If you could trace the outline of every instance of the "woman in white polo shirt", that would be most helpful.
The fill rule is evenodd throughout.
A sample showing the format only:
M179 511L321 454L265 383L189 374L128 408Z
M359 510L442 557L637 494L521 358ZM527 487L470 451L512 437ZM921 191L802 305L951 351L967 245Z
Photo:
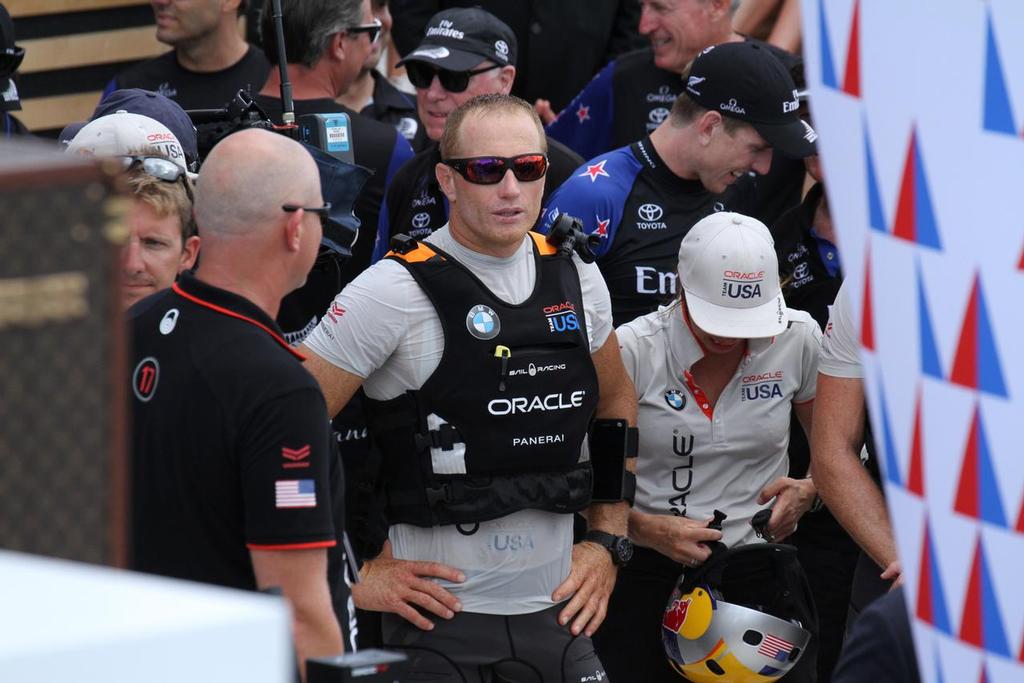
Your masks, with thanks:
M682 570L702 564L711 553L707 543L720 540L728 546L762 542L750 524L758 509L772 507L766 540L780 541L794 532L799 519L815 502L816 492L811 479L789 479L787 449L792 411L809 432L821 333L816 323L807 313L786 308L780 288L777 259L769 230L756 219L722 211L698 221L682 241L678 267L682 296L674 303L619 327L617 332L625 366L633 380L638 396L640 441L635 505L629 519L629 536L637 547L629 566L621 568L605 622L595 641L611 680L680 681L668 665L660 640L661 619L667 600ZM707 527L715 509L727 514L721 532ZM785 680L800 680L795 668Z

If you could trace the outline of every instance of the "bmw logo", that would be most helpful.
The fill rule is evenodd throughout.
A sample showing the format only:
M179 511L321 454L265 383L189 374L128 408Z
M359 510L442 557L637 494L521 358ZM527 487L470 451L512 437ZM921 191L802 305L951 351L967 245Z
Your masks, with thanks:
M665 392L665 399L667 404L674 409L678 411L682 410L686 404L686 397L684 393L677 389L673 389Z
M467 329L472 336L478 339L485 340L492 339L497 336L500 331L500 321L494 310L485 305L476 305L467 313L466 322Z

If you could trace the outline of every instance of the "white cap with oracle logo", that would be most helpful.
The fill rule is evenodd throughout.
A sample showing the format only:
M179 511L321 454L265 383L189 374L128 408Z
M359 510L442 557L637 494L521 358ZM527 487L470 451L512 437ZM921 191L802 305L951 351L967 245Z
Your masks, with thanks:
M706 217L694 225L682 241L679 252L678 273L691 320L700 328L713 336L733 338L762 338L776 336L788 326L788 315L779 280L777 259L772 236L763 223L751 217L731 212L717 212Z
M154 148L187 172L187 164L182 145L174 134L164 125L149 117L123 111L118 112L100 117L84 125L68 145L67 152L77 154L100 156L121 156L143 154L148 150Z

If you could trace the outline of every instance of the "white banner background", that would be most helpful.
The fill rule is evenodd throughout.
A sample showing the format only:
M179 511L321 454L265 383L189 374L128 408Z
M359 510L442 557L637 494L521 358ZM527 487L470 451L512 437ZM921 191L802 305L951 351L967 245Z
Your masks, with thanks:
M861 322L869 407L885 474L887 495L900 551L921 674L925 681L952 683L1019 683L1024 680L1024 354L1018 348L1024 327L1024 2L1019 0L803 0L804 54L830 203L838 228L844 269Z

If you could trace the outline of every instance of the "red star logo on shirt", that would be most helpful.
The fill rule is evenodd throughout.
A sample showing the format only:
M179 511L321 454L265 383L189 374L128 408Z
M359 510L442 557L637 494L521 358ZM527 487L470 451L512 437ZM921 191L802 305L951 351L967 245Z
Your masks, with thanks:
M575 114L577 117L580 124L587 120L590 120L589 111L589 107L582 104L580 104Z
M580 177L585 176L589 176L592 182L596 182L596 178L599 176L610 177L608 173L604 169L607 160L603 159L595 164L588 166L585 172L579 174Z
M597 216L597 227L594 231L593 234L603 238L607 237L607 233L610 219L606 219L602 220Z

